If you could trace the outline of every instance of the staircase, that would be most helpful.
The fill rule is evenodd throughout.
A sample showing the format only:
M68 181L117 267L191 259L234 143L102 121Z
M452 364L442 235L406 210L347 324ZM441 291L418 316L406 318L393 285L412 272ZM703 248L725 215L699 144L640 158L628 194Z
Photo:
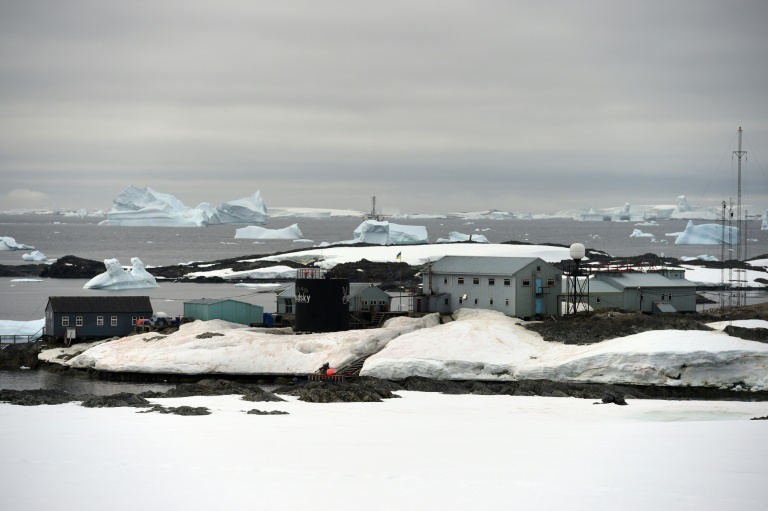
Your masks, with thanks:
M365 362L372 354L356 360L340 368L336 368L336 373L341 375L348 376L359 376L359 373L363 366Z

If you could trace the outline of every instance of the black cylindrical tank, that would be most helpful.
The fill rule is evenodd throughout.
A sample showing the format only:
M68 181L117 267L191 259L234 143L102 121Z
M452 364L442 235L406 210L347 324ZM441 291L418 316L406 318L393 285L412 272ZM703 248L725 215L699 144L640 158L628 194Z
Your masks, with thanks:
M349 279L340 279L309 278L305 279L297 279L295 287L295 332L326 332L343 331L349 329Z

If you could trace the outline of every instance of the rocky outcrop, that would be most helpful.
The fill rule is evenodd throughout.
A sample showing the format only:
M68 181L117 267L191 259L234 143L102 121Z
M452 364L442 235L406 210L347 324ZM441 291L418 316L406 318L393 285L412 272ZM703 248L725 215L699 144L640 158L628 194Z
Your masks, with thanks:
M104 272L104 263L90 260L71 255L67 255L58 259L51 265L44 266L40 273L40 277L55 278L90 279Z

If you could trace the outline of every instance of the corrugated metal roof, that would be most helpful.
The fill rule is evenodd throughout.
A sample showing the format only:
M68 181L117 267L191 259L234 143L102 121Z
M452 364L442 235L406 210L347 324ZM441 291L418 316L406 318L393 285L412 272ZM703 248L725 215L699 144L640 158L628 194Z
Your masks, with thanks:
M631 273L613 274L606 276L624 288L639 287L667 287L686 288L695 287L695 284L686 279L676 278L669 278L659 273L652 273L635 272Z
M536 260L540 260L542 264L549 264L544 261L534 257L495 257L473 256L445 256L432 264L432 272L443 274L477 274L500 275L512 275L519 271Z
M49 302L54 312L113 312L117 313L122 312L149 312L153 311L149 296L58 296L56 297L49 297Z

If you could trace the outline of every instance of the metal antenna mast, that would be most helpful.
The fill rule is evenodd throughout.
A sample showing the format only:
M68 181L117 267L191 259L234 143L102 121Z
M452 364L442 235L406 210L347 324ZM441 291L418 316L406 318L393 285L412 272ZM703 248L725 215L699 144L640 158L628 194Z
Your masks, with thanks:
M736 240L736 256L737 264L739 264L746 253L746 237L743 231L744 223L744 218L742 200L742 157L746 155L746 151L742 151L742 127L738 128L738 150L733 152L737 159L737 193L736 216L736 225L737 229ZM742 290L740 289L745 283L743 280L743 270L739 267L737 271L738 280L737 284L739 288L737 294L736 306L747 305L741 303ZM744 246L744 254L742 254L742 246Z

